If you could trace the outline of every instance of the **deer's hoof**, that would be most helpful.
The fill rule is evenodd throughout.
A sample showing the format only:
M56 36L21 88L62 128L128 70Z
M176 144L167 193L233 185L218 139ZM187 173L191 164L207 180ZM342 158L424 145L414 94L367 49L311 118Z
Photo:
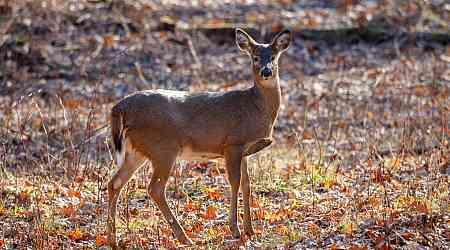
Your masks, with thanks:
M232 235L234 239L239 239L241 236L241 234L239 230L232 230Z

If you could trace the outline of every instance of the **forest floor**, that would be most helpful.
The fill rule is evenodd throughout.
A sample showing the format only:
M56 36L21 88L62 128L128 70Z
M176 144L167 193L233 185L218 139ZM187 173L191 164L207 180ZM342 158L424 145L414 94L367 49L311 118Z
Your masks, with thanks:
M330 1L202 1L194 2L174 0L108 1L0 1L0 249L106 248L107 193L102 190L115 168L107 124L110 107L124 96L140 89L162 88L192 91L223 91L251 86L250 60L236 48L233 27L243 27L259 40L268 42L272 35L286 27L294 31L293 44L280 60L282 105L274 133L275 145L250 157L250 172L253 192L252 215L256 236L232 240L227 221L230 195L223 162L178 162L169 181L167 195L170 205L195 244L195 249L450 249L450 50L449 41L450 5L442 1ZM187 248L179 243L146 192L152 166L144 166L122 192L118 212L118 237L120 246L132 249L162 249Z

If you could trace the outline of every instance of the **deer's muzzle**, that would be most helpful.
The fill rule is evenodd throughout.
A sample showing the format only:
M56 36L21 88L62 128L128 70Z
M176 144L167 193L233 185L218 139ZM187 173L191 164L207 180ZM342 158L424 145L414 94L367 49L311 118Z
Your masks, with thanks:
M273 73L270 63L260 69L260 76L266 78L272 77Z

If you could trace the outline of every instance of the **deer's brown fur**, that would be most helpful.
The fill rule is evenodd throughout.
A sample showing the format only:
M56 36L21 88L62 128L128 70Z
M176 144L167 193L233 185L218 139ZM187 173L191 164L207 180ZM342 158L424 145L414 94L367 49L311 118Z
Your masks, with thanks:
M111 113L112 136L116 151L119 168L108 184L109 203L108 222L109 241L114 247L116 244L115 215L117 200L122 189L145 159L152 161L153 175L148 188L148 192L181 242L190 244L191 242L167 205L165 194L165 187L171 169L177 158L190 159L225 158L228 176L232 191L230 219L232 235L239 238L240 233L237 223L237 194L240 186L243 192L244 208L244 230L249 234L253 234L250 215L250 182L247 169L247 155L255 153L271 144L273 127L279 111L281 95L278 72L278 60L281 53L288 48L292 34L288 31L280 32L269 45L256 43L244 30L236 29L236 40L238 47L252 57L252 66L254 85L248 89L217 93L210 92L194 94L180 91L158 90L140 91L126 97L114 106Z

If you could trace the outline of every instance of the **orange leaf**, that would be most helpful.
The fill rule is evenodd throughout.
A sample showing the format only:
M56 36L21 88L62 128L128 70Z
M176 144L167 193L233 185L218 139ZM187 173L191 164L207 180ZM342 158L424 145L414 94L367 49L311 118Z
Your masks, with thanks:
M189 211L197 210L198 208L199 207L192 202L193 201L188 201L185 206L185 209Z
M336 126L339 128L343 129L347 128L348 124L347 122L343 121L339 121Z
M204 229L203 225L201 224L197 224L193 226L192 225L191 232L196 233L201 233Z
M62 208L62 212L65 217L72 217L75 211L74 207L71 205L67 205L69 206L65 206Z
M21 191L19 194L19 199L23 202L27 201L29 199L30 195L30 193L25 191Z
M68 191L67 194L69 197L75 197L79 198L81 197L81 193L78 191L72 190L72 189Z
M209 206L207 209L206 213L204 214L204 218L207 219L215 219L217 216L217 209L213 206Z
M107 35L103 37L104 43L106 48L107 47L112 47L116 44L119 39L119 37L114 35Z
M0 240L0 248L4 247L5 245L5 241L1 239Z
M75 178L75 182L78 183L82 183L84 181L84 177L82 176L76 176Z
M368 249L367 246L360 246L352 245L352 247L351 245L349 249L348 247L348 250L366 250Z
M31 211L18 211L17 214L18 216L22 216L26 218L29 218L33 216L33 212Z
M405 232L401 234L403 238L406 238L404 239L409 240L415 236L415 234L411 232Z
M97 247L99 247L105 245L107 241L105 236L101 235L97 235L95 241Z
M380 198L379 198L375 196L370 196L367 200L368 204L369 204L373 207L378 206L382 203L381 202Z
M308 226L308 230L311 234L316 235L318 235L320 233L320 229L317 225L313 223L314 224L309 224Z
M68 237L72 240L74 241L79 240L81 240L85 238L84 234L83 234L79 228L75 229L75 230L68 233Z
M417 85L413 87L414 95L419 96L428 96L429 94L429 92L427 86L420 84L418 85Z
M261 220L265 218L265 212L263 208L261 206L258 210L257 214L257 218Z
M221 197L220 193L216 190L210 189L212 190L208 190L208 197L213 200L219 200Z
M287 235L289 232L288 228L284 225L281 225L276 228L276 232L280 234L281 235Z
M303 134L302 139L305 140L309 140L313 139L313 135L309 132L308 131L304 131Z
M67 99L69 100L65 100L64 103L65 108L72 110L77 109L81 104L82 103L78 100L72 99Z
M259 208L261 207L259 203L259 200L256 198L251 198L250 201L251 199L250 206L253 208Z

